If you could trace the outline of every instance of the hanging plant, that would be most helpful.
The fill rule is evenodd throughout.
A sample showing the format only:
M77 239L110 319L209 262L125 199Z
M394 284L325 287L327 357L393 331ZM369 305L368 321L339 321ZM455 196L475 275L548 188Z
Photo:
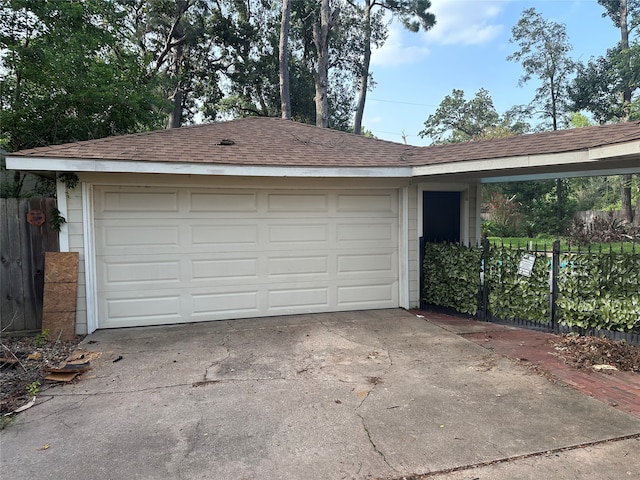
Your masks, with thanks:
M62 216L60 210L54 206L51 210L51 216L50 225L52 230L59 232L64 224L67 223L66 219Z
M72 190L75 189L79 182L78 176L73 172L64 172L58 175L58 179L63 182L68 190Z

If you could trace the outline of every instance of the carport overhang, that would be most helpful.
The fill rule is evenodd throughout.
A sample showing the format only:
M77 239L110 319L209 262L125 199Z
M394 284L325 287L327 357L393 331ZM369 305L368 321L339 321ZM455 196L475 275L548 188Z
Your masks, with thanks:
M474 181L484 183L490 183L580 177L618 175L640 173L640 139L635 141L581 150L546 154L491 158L434 164L413 167L412 178L425 178L433 179L446 177L448 180L464 182Z

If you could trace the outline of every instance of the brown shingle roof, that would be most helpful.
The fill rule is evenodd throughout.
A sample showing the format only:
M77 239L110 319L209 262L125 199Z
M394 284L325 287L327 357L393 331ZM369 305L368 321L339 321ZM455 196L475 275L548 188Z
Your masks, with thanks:
M432 146L424 148L426 155L420 157L426 161L420 165L438 164L469 160L477 160L534 155L550 154L586 150L607 145L612 145L636 140L640 140L640 121L624 123L545 132L498 139Z
M252 117L237 120L155 131L31 149L12 153L12 157L26 156L43 158L88 159L243 165L316 167L391 167L427 165L474 160L569 152L636 140L640 140L640 122L562 130L499 139L422 147L409 146L303 124L277 118Z

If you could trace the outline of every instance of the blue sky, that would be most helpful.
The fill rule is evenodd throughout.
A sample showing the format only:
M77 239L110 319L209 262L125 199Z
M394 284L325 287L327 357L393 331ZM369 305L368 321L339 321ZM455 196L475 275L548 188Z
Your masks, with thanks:
M467 99L471 99L480 88L488 89L498 113L502 113L513 105L530 103L538 84L535 78L522 88L517 85L522 72L520 64L505 60L518 46L509 42L512 26L520 19L523 10L533 7L546 19L565 24L573 49L571 56L586 62L590 57L602 55L619 40L619 33L609 18L602 18L603 8L594 0L432 0L432 9L437 19L437 25L428 32L413 33L403 30L400 25L392 24L386 44L373 54L371 69L376 86L368 95L362 125L380 139L401 142L404 132L407 143L415 145L428 145L432 140L418 137L418 132L424 128L424 122L446 96L455 88L464 90Z

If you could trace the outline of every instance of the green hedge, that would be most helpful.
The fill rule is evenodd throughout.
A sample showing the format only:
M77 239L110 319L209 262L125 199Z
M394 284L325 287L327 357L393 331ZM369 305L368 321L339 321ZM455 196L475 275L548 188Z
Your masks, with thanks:
M569 253L561 255L561 266L558 278L559 291L557 305L560 322L566 325L589 329L594 328L616 331L640 331L640 253L609 253Z
M437 243L427 243L425 247L424 266L424 298L427 303L440 306L453 308L462 313L476 315L478 308L478 291L481 267L481 249L465 247L457 244Z
M489 290L489 308L492 315L505 319L518 319L534 321L542 323L550 322L550 258L543 254L535 254L536 258L530 278L529 277L518 274L518 268L524 253L530 253L523 249L511 249L506 246L496 245L490 247L488 264L485 273L485 277Z
M564 253L560 255L556 309L556 321L570 327L631 332L640 332L640 252L635 251L620 253ZM504 319L520 319L546 324L551 323L550 300L550 275L552 260L551 254L529 252L521 248L515 249L502 245L491 245L488 252L488 260L484 270L484 281L488 291L488 308L491 315ZM474 315L478 312L479 285L482 268L482 249L465 247L457 244L430 244L425 244L423 299L430 304L452 308L462 313ZM518 266L525 253L534 254L536 258L531 277L518 274Z

